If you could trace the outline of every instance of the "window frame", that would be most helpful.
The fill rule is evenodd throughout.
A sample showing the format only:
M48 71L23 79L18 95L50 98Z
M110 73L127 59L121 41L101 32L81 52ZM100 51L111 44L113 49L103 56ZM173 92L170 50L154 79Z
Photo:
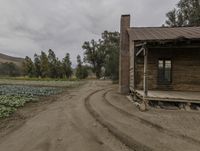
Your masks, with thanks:
M173 69L172 71L173 66L173 62L171 58L159 58L157 61L157 83L160 85L171 85L172 83L172 73ZM165 63L166 65L166 61L171 61L170 77L170 81L164 80L165 76L166 67ZM163 70L162 68L163 72L162 70L163 73L161 74L162 76L160 79L160 74L159 61L162 60L163 62Z

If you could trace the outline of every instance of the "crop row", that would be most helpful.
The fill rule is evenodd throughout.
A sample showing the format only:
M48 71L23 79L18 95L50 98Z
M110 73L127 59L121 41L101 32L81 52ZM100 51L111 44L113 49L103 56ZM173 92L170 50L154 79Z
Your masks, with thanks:
M12 113L19 107L23 107L27 102L38 100L38 97L43 96L48 96L57 94L62 92L62 89L58 88L48 87L38 87L28 86L10 85L0 85L0 118L9 116Z
M0 95L12 95L29 96L47 96L57 94L63 91L62 90L62 89L55 88L51 87L38 87L26 86L10 85L1 85L0 88Z

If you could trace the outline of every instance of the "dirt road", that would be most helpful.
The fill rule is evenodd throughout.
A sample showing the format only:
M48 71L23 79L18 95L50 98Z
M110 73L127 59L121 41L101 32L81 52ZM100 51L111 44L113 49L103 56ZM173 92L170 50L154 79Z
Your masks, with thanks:
M67 93L57 97L56 101L44 107L39 107L44 111L38 112L34 117L27 118L25 122L3 137L0 138L0 151L120 151L143 150L192 150L196 151L200 150L200 117L198 112L193 112L189 113L175 111L173 112L167 111L153 110L146 113L141 113L123 96L116 93L116 86L114 86L109 82L91 81L77 89L69 90Z

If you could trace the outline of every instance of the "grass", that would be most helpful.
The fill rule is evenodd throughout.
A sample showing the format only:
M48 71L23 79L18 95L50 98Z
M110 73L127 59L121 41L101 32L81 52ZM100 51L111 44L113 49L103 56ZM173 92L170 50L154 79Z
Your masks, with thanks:
M0 78L0 85L6 84L13 85L21 85L38 86L42 86L59 87L63 87L70 88L79 86L85 83L86 82L74 79L73 80L57 79L53 79L47 78L43 79L37 78L27 78L21 77L13 78L9 78L3 77L5 78Z
M0 76L0 79L6 79L11 80L9 79L14 80L18 80L33 81L80 81L75 77L73 77L69 79L63 78L42 78L30 77L24 76L16 77L4 76Z

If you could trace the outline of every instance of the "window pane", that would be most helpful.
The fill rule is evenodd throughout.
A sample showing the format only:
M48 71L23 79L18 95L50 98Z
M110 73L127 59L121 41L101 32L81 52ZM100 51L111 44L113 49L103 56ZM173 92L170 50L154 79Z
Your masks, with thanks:
M172 64L171 60L168 59L164 60L166 59L161 59L159 60L158 61L158 79L159 83L164 84L170 84L171 82L171 72Z
M165 63L165 68L170 69L171 69L171 60L166 60Z
M158 64L159 68L163 68L164 64L163 60L159 60Z
M165 69L165 80L166 82L170 82L171 80L171 69Z
M163 81L164 77L164 61L162 60L158 60L158 81L161 82Z
M171 60L165 60L165 76L164 74L166 82L170 82L171 80Z

